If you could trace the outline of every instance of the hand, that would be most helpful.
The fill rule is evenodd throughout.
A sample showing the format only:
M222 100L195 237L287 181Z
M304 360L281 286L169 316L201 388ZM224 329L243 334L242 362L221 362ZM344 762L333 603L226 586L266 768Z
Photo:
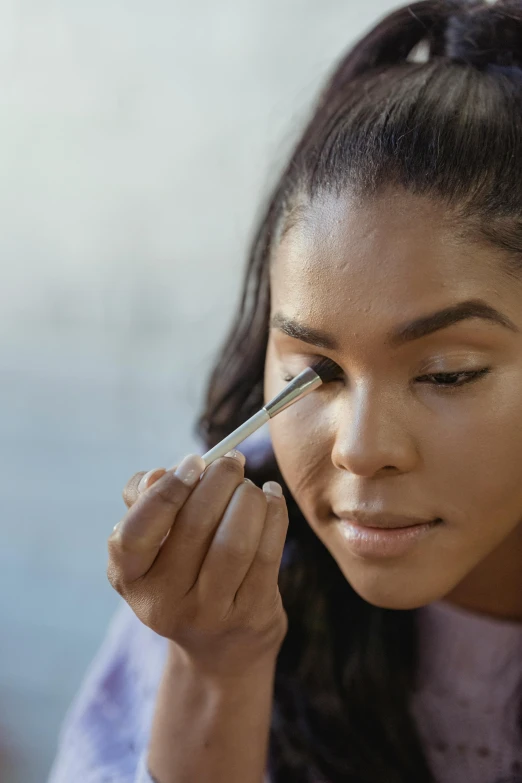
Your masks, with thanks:
M207 469L201 457L190 455L176 468L135 474L126 485L122 495L129 510L115 528L108 542L109 554L108 577L112 585L125 599L142 622L177 645L201 672L223 676L243 674L255 664L276 657L287 631L288 624L277 582L288 525L288 513L284 498L267 494L244 478L244 456L238 451L214 461ZM137 489L142 478L146 487Z

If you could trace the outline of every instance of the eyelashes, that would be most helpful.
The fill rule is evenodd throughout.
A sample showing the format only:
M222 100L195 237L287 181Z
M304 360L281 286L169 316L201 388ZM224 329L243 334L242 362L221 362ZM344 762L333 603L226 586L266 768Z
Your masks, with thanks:
M478 380L482 377L490 373L491 368L487 367L479 370L471 371L458 371L450 373L437 373L429 375L421 376L416 380L423 378L433 378L442 379L442 382L433 384L433 385L445 388L457 388L468 384ZM458 378L460 376L464 379L458 383L451 383L449 379Z
M344 380L344 372L338 364L332 360L324 357L322 357L309 365L323 380L323 385L331 383L338 380ZM297 377L297 374L292 375L283 371L282 380L289 382L293 380Z
M441 372L419 376L415 379L419 382L432 386L443 391L451 391L473 383L488 375L491 371L492 367L486 367L476 370L468 371L464 370L460 371L454 371L450 373L441 373ZM333 377L322 385L336 382L340 380L344 381L344 371L339 367L339 377ZM282 373L281 377L284 382L290 382L297 376L286 373ZM458 378L462 379L457 382L452 382ZM430 380L435 378L435 383Z
M322 385L329 384L335 382L339 380L344 380L344 374L341 368L339 368L339 375L343 377L336 378L338 377L332 377L331 379L324 381ZM293 380L297 377L297 374L292 375L284 372L281 376L282 380L286 382L289 382ZM314 365L308 365L313 369L314 369Z
M343 381L344 379L344 375L343 371L339 367L339 376L343 376L338 378L337 377L333 377L328 380L324 381L322 385L329 384L338 381L338 380ZM297 374L292 375L284 372L281 376L282 380L286 382L289 382L293 380L297 377ZM311 368L314 369L313 365L310 365Z

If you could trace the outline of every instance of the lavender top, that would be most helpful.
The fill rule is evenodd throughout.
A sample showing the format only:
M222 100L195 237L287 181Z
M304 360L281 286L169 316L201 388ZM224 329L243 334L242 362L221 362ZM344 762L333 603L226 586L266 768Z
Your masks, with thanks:
M522 668L522 624L486 618L437 601L420 611L421 659L418 685L412 708L437 783L522 783L522 745L517 724ZM156 696L166 656L167 641L142 624L127 605L122 603L111 623L101 647L85 676L82 686L67 714L59 738L59 748L47 783L153 783L145 765ZM266 438L252 436L240 446L252 465L269 446Z

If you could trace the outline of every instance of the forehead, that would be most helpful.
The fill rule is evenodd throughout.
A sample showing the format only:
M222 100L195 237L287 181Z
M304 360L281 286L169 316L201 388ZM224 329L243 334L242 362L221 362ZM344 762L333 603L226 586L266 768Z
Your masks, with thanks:
M271 276L273 310L284 310L287 315L319 320L327 313L330 318L337 312L385 312L392 321L404 320L405 313L428 310L455 300L483 296L494 287L500 288L502 283L494 248L469 242L451 221L443 206L428 199L397 190L390 190L375 199L359 203L348 193L341 195L323 194L302 208L274 252Z

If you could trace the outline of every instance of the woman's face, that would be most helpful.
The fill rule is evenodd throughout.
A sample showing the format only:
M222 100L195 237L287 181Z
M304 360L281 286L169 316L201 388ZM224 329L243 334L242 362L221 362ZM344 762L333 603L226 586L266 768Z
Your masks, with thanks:
M364 599L378 606L400 609L419 607L444 596L492 612L503 600L508 614L522 611L522 286L502 273L500 251L457 239L446 222L440 205L403 192L390 192L370 203L356 204L348 197L322 196L307 207L274 252L271 279L271 316L279 315L279 326L271 327L266 358L264 395L266 403L286 385L285 377L294 376L323 356L332 359L340 368L338 379L324 384L270 421L272 444L281 472L304 516L339 565L347 580ZM362 550L350 543L335 512L347 514L355 510L441 520L400 553ZM411 321L468 300L480 300L501 313L508 326L475 316L392 345L387 335ZM293 332L287 335L281 317L327 335L330 347L310 344ZM469 376L451 375L452 388L443 388L439 373L468 373L486 368L491 370L466 385L454 386ZM497 591L512 591L501 599Z

